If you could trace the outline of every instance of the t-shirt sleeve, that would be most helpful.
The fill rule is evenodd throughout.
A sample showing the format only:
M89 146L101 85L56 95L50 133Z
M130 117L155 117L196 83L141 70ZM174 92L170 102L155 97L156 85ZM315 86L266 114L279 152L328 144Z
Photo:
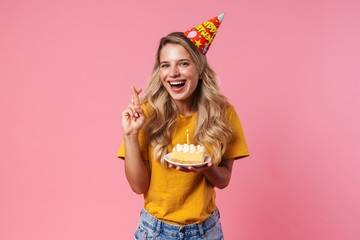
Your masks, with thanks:
M148 154L148 143L144 133L143 128L142 128L139 133L138 140L139 142L140 152L143 159L143 160L147 160L149 159ZM124 140L122 140L122 143L119 151L117 155L118 158L125 158L125 149ZM145 114L146 118L147 120L148 118L148 113L144 106L141 106Z
M249 153L247 145L243 131L239 118L233 106L231 104L226 110L226 114L231 125L233 129L233 136L229 143L227 145L226 150L222 158L223 159L239 158L247 156L249 156Z

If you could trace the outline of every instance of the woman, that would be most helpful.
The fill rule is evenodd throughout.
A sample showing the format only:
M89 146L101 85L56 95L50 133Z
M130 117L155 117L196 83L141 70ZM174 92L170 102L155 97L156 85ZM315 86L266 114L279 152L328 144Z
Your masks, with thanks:
M130 104L122 114L123 135L123 143L118 155L125 160L125 172L129 183L134 192L144 195L144 205L134 239L141 239L153 237L159 239L223 239L218 209L216 208L214 187L223 188L229 184L234 159L240 158L249 155L239 119L233 107L219 91L215 77L215 73L208 64L206 57L184 33L175 32L161 39L158 50L150 82L141 101L138 94L142 91L132 87L133 98ZM205 167L182 167L169 164L164 160L164 156L178 143L186 142L185 129L190 131L190 138L192 143L206 145L207 153L213 159Z

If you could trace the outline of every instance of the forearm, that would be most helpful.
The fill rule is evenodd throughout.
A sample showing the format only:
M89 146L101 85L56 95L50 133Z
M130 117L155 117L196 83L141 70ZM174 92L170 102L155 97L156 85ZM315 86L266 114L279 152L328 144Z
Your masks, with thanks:
M148 169L143 160L141 154L137 135L129 135L131 136L124 135L125 155L125 171L127 179L133 191L139 194L143 193L147 190L149 183L149 174Z
M226 188L225 187L229 184L231 177L232 167L233 163L233 159L229 159L227 160L223 160L223 161L219 166L215 166L214 164L210 167L203 171L203 173L209 182L214 186L220 189Z

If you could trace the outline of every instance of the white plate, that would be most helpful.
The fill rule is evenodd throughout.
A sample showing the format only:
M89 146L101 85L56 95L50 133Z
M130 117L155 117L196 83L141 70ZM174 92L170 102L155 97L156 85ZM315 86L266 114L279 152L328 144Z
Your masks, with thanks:
M171 154L173 153L169 153L165 155L164 159L168 162L174 165L178 166L182 166L186 167L188 166L199 167L204 165L211 161L211 160L210 156L209 156L205 154L205 157L204 162L195 164L189 164L179 163L171 161Z

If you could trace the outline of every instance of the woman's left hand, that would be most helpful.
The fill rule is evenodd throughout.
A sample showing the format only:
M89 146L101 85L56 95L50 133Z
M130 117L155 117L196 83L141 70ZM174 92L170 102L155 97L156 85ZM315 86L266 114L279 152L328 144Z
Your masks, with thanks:
M173 164L169 164L169 167L175 169L179 171L186 172L192 172L196 173L201 172L205 170L209 169L215 165L213 164L211 160L210 162L203 166L198 167L188 166L187 167L183 166L177 166Z

